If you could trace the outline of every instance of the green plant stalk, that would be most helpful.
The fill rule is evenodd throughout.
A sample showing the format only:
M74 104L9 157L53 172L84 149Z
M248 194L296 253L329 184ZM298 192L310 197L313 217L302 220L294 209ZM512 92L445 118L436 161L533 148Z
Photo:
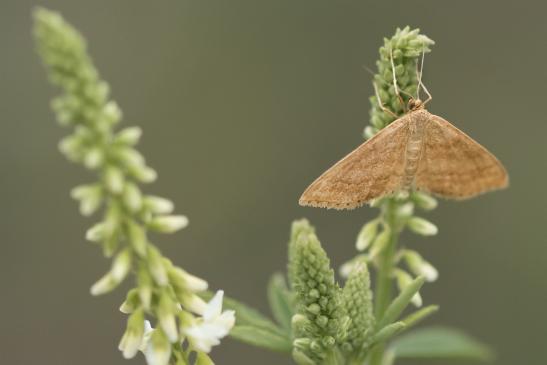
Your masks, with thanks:
M393 291L392 272L394 264L394 258L398 242L398 237L399 233L395 224L393 208L397 203L392 199L390 199L384 203L385 205L385 211L384 213L387 225L390 230L390 236L388 245L381 254L380 263L378 267L376 283L375 316L379 321L393 298ZM371 359L371 365L379 365L381 363L385 349L385 344L380 344L374 348L370 355Z
M393 206L397 203L391 199L385 203L385 219L390 231L390 235L388 245L381 254L380 261L378 268L376 283L375 315L377 319L380 319L383 315L393 296L392 272L393 268L394 258L398 241L398 234L393 217Z

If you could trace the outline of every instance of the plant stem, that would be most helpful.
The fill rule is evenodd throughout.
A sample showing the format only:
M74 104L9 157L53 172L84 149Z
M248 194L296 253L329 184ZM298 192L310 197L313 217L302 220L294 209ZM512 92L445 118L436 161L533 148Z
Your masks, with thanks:
M390 238L387 246L381 254L376 282L375 316L379 321L382 317L389 304L392 299L392 287L393 289L391 274L393 269L394 257L398 241L399 230L395 221L395 210L397 203L394 199L389 199L385 204L383 213L385 221L390 231ZM379 365L381 364L385 348L385 345L379 345L372 351L370 365Z

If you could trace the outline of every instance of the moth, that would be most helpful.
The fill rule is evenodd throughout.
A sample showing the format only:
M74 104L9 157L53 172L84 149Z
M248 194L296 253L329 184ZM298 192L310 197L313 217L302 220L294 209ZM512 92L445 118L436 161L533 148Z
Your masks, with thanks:
M500 161L484 147L446 120L427 111L424 102L411 98L408 105L408 112L384 128L317 178L304 192L299 201L300 205L307 206L342 209L354 209L372 200L398 192L415 190L427 192L444 198L455 199L465 199L493 190L508 187L508 175Z

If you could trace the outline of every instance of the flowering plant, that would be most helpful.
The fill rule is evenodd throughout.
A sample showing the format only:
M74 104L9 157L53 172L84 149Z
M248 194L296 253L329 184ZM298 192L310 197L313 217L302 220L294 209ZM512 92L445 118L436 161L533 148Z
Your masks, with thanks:
M429 195L417 192L401 193L375 201L372 206L381 210L379 216L364 225L357 236L356 247L359 253L339 268L344 281L340 284L313 227L304 219L293 222L289 243L287 276L277 273L272 276L267 291L274 320L231 298L225 297L223 291L209 292L207 282L174 265L148 238L148 231L171 234L188 225L186 216L172 214L175 205L167 199L143 193L139 185L154 182L156 175L136 148L142 132L138 127L117 128L122 116L116 103L109 98L108 84L100 78L88 54L84 38L57 13L39 8L34 14L37 49L48 70L51 82L63 89L63 94L53 100L52 105L60 125L73 128L73 132L61 141L59 148L66 157L96 173L98 180L74 188L71 195L78 201L82 215L90 216L103 209L103 218L86 232L86 238L100 246L105 256L112 259L112 268L91 287L91 295L102 295L115 289L130 275L136 282L119 309L128 316L127 327L118 346L125 358L131 358L142 350L149 365L213 364L209 352L227 335L252 345L286 353L299 365L391 365L397 359L460 358L472 360L488 360L491 355L489 349L461 332L446 328L408 330L438 310L436 304L422 307L423 301L419 291L425 282L434 282L438 277L438 271L415 250L400 247L399 237L404 228L424 236L436 235L437 231L435 224L414 215L416 209L429 210L436 208L437 201ZM403 112L397 91L391 81L395 76L403 95L415 95L418 85L417 65L419 56L428 51L434 42L417 31L406 28L396 32L381 48L374 81L378 88L377 95L372 98L371 125L365 128L365 137L370 138L394 120L394 116L384 111L381 105L386 105L399 117ZM369 270L373 270L376 281L373 293ZM420 308L409 314L403 313L411 304Z

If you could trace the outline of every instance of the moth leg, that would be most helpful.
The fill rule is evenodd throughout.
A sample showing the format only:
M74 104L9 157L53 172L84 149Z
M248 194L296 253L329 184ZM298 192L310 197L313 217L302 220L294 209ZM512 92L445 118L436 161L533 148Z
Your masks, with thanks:
M432 96L422 81L423 69L425 57L425 45L423 45L420 67L419 72L418 69L418 62L416 65L416 72L418 76L418 80L417 97L419 100L419 95L420 87L424 87L423 88L428 97L428 99L423 102L423 106L424 105L432 100Z
M400 94L400 91L397 85L397 81L395 71L395 67L393 54L393 50L391 47L390 52L390 60L392 68L393 82L394 90L402 106L403 110L405 114L408 112L406 102L405 104L404 100Z
M399 117L398 115L384 106L381 100L376 83L374 81L373 83L374 89L377 101L379 106L381 110L390 115L396 119L400 118Z

